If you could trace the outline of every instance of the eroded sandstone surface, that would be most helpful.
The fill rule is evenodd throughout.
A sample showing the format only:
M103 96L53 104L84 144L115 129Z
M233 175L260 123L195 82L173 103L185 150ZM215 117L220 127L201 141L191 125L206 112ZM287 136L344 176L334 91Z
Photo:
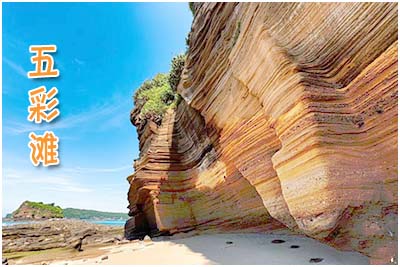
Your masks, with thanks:
M2 227L2 249L3 253L27 251L35 251L56 248L74 248L81 240L83 245L82 249L85 249L86 245L90 245L106 243L112 243L115 241L122 240L123 236L123 231L122 227L114 227L96 224L91 223L79 220L60 219L58 220L48 220L31 223L12 225Z
M135 163L135 173L128 178L130 185L128 197L131 219L127 222L126 236L132 238L148 233L173 233L193 230L240 231L272 231L284 228L299 232L344 250L358 251L370 257L372 263L388 263L395 260L397 251L397 33L397 3L204 3L194 5L195 16L189 38L189 50L178 90L183 99L176 108L166 112L160 126L151 121L141 122L138 130L140 142L140 157Z

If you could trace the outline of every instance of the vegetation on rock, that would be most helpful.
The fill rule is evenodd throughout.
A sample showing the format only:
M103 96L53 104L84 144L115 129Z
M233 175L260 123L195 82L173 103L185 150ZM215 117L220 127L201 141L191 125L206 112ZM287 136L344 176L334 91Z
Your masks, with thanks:
M59 206L55 206L54 203L49 204L45 204L42 202L24 201L17 210L15 210L12 214L8 214L5 218L10 219L22 220L58 218L77 219L84 219L105 220L128 219L129 217L126 213L106 212L91 210L69 208L63 209Z
M177 96L176 92L173 91L168 81L170 75L166 74L157 74L153 79L145 81L139 88L136 92L134 99L135 105L136 107L140 107L140 116L144 118L149 118L153 116L162 116L168 108L172 107L176 104Z
M236 27L233 37L232 48L235 45L240 34L241 30L241 21L238 21Z
M180 79L182 72L183 71L186 58L186 54L179 54L172 59L171 64L171 68L169 76L169 82L170 86L175 93L177 91L177 87L180 81Z
M180 100L180 96L176 91L177 87L179 83L181 74L183 70L186 57L186 54L181 54L174 57L171 62L171 68L169 73L160 73L150 80L146 80L136 91L134 97L134 102L135 108L131 115L140 121L147 119L151 119L159 124L161 122L163 115L167 109L176 107Z
M24 201L17 210L12 213L12 218L17 219L36 219L59 218L63 218L64 216L62 208L58 206L55 206L54 203L48 204L46 204L42 202Z
M195 15L195 13L194 2L189 2L189 7L191 11L193 16Z

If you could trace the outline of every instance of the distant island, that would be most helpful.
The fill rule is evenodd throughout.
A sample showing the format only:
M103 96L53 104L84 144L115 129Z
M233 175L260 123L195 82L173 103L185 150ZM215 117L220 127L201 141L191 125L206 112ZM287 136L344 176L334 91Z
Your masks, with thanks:
M79 209L69 208L65 208L67 209L63 209L64 214L64 218L75 219L81 219L102 220L116 220L120 219L121 220L125 220L129 219L129 216L125 213L106 212L93 210Z
M74 219L93 220L126 220L130 217L125 213L107 212L92 210L69 208L64 209L59 206L57 206L53 203L46 204L42 202L24 201L19 207L19 208L10 214L7 214L6 219L15 220L38 220L58 218Z

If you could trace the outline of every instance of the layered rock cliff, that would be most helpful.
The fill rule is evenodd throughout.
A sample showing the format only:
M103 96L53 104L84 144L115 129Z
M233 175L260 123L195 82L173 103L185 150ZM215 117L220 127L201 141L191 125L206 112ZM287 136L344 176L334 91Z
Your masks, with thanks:
M394 259L397 249L397 3L205 3L193 5L195 15L189 38L189 50L178 90L183 99L176 108L168 110L160 125L148 121L138 129L140 144L140 157L135 163L135 173L128 178L130 185L128 197L131 218L126 224L126 236L132 238L148 233L173 233L193 230L206 231L270 231L285 228L302 233L341 249L358 251L370 257L373 263L388 263Z

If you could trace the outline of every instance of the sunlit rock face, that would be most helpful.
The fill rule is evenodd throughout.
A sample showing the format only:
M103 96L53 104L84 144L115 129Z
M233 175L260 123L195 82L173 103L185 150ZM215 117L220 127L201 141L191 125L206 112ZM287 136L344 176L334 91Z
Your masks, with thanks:
M128 178L130 185L129 196L131 215L145 214L150 230L173 233L192 230L247 231L270 231L287 227L342 249L358 251L369 256L372 263L389 263L397 251L397 14L397 3L207 3L194 5L195 14L189 41L189 50L185 68L178 90L184 99L175 110L168 111L159 127L150 121L139 131L141 155L135 166L136 172Z
M140 159L135 162L135 173L129 177L130 187L128 196L130 203L130 215L135 217L135 225L143 224L144 218L139 218L144 213L148 224L150 233L165 232L172 233L193 230L221 230L232 231L245 229L249 231L262 231L282 229L284 225L271 217L256 189L237 168L233 161L225 159L219 143L219 135L213 128L207 128L201 115L182 101L175 110L169 110L164 116L162 123L159 127L151 121L139 132L141 153ZM136 229L131 235L127 234L128 238L135 238ZM127 224L127 231L133 227Z

